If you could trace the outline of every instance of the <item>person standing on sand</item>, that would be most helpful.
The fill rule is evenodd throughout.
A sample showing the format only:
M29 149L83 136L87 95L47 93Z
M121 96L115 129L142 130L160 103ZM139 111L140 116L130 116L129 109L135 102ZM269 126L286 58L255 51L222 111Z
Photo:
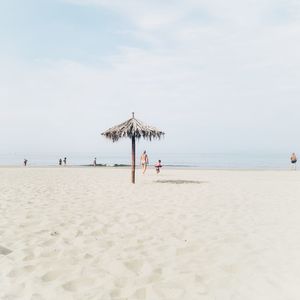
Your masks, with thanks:
M67 158L65 156L63 161L65 166L66 166L67 162Z
M24 165L26 168L28 160L26 159L24 159Z
M296 170L297 157L295 153L292 153L290 160L291 160L292 169L295 170Z
M95 156L93 163L94 167L96 167L97 163L96 162L96 158Z
M59 166L63 165L62 164L62 159L60 157L59 162Z
M145 174L147 167L147 166L149 162L148 156L146 152L146 149L141 156L141 164L143 172L143 174Z
M158 161L155 165L156 172L157 174L160 173L160 168L162 167L161 160L158 160Z

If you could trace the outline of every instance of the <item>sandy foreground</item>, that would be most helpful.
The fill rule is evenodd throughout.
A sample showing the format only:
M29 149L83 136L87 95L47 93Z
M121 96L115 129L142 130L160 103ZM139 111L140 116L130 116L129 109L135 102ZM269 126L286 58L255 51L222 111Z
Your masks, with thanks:
M0 168L0 300L24 299L37 300L43 299L56 300L80 299L119 300L131 299L204 300L237 300L300 299L300 172L286 171L226 171L170 170L165 169L157 176L152 168L144 177L138 170L137 185L130 184L130 171L126 169L99 168ZM192 180L200 183L181 183L176 180Z

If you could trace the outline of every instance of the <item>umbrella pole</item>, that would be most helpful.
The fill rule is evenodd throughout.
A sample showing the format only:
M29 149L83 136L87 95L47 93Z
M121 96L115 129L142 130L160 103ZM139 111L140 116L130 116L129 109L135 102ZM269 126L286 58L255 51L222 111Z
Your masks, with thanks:
M135 181L135 136L133 136L132 139L132 182L134 185Z

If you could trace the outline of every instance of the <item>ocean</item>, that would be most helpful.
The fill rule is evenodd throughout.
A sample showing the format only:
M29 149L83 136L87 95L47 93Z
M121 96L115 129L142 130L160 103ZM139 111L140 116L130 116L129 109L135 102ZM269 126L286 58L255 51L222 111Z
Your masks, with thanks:
M150 165L154 165L160 158L164 166L183 168L220 169L286 169L290 168L290 153L280 154L242 153L148 153L149 157ZM57 154L34 154L8 153L6 154L0 154L0 165L5 166L19 166L23 165L23 161L26 157L29 166L53 166L58 165L59 158L63 159L66 155L68 165L79 166L92 164L95 157L97 158L97 164L105 164L109 166L117 165L130 165L131 161L131 155L116 155L93 153L67 153L63 155ZM135 163L139 164L139 154Z

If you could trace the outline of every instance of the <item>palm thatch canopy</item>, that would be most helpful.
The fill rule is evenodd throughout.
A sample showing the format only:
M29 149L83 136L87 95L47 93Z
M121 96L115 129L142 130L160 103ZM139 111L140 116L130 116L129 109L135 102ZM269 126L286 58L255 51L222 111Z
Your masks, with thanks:
M109 129L102 133L105 137L110 139L114 142L119 140L121 138L125 137L130 138L134 137L138 139L142 138L151 140L154 139L160 139L164 134L165 133L156 128L148 125L135 118L133 112L133 117L128 120L124 122Z
M132 118L120 124L109 129L102 133L105 137L110 139L114 142L119 140L121 138L126 137L131 139L132 143L132 183L135 183L135 177L136 155L136 139L142 138L151 140L154 139L160 139L165 133L154 127L145 124L134 117L134 113L132 113Z

